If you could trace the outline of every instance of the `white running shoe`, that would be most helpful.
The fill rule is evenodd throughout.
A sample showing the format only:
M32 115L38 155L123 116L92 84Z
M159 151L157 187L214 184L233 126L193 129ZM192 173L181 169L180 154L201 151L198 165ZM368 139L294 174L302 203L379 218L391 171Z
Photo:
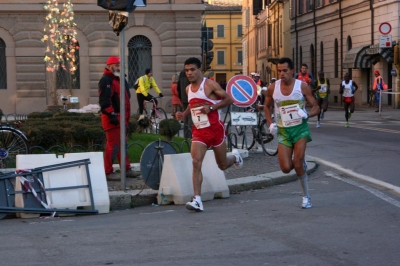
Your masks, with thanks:
M194 210L192 211L200 212L204 210L203 205L201 201L200 202L195 199L195 197L193 197L191 202L187 202L186 204L186 208L189 210Z
M236 169L241 169L243 166L243 160L241 156L240 155L239 151L237 149L233 149L232 152L232 153L236 158L236 163L235 161L234 165Z
M302 199L302 208L305 209L311 208L312 206L310 197L306 196L305 195Z
M321 125L320 121L317 121L317 123L316 128L320 128L321 126Z

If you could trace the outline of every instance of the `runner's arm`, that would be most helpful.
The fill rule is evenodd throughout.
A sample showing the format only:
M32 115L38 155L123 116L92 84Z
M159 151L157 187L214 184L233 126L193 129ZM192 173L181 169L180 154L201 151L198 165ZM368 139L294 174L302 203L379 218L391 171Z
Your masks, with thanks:
M266 92L266 97L264 107L264 111L265 117L269 126L270 125L273 123L271 116L272 116L271 109L272 111L273 101L273 94L275 86L275 83L272 84L268 86L268 90Z
M233 104L233 100L231 96L226 93L217 82L208 79L205 84L206 88L208 88L211 90L209 96L212 99L218 99L222 100L218 103L214 105L212 105L214 111L215 110L220 109L224 107L226 107L232 104ZM203 112L207 114L211 111L208 105L208 108L204 107Z
M317 102L313 96L311 90L310 90L308 85L304 83L302 83L301 86L302 93L306 98L307 102L311 105L311 109L308 113L308 117L312 117L317 115L320 113L320 109L317 103Z

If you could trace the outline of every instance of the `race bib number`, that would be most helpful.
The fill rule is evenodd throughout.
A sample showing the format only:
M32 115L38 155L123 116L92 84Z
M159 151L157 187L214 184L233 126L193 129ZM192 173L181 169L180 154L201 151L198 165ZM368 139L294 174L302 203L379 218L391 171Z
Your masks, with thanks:
M294 104L290 105L284 106L279 107L279 110L283 127L290 127L294 126L299 125L302 123L302 119L298 114L298 110L300 109L299 104Z
M327 92L327 85L325 84L321 84L319 92L322 93Z
M197 129L205 128L210 126L210 123L208 119L208 115L201 112L200 109L204 108L201 105L200 107L192 108L191 111L192 119L193 123Z

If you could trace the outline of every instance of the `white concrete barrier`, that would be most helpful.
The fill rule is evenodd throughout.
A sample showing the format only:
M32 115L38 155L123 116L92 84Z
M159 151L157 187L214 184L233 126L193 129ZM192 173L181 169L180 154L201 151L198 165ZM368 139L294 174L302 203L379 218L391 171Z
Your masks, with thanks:
M55 154L43 154L37 155L33 154L25 155L17 155L17 169L28 169L62 163L85 159L90 159L90 164L88 165L95 209L102 213L109 213L110 203L107 184L104 169L103 152L87 152L85 153L72 153L66 154L57 158ZM52 191L47 191L49 203L53 208L66 209L64 208L75 209L81 207L84 209L90 209L91 207L89 188L80 188L76 189L72 189ZM87 185L86 167L82 166L71 167L43 173L44 188L56 188L63 187ZM25 207L24 196L18 193L15 198L15 207ZM16 217L26 218L38 217L38 214L21 214ZM21 190L21 184L18 179L15 186L15 190Z
M164 162L157 199L160 204L184 204L189 201L190 201L194 194L192 179L192 159L190 153L181 153L183 154L164 155ZM215 198L225 198L229 197L229 188L226 181L225 176L223 171L219 169L216 163L213 150L206 151L206 154L202 166L203 181L201 189L201 193L202 201L211 200Z

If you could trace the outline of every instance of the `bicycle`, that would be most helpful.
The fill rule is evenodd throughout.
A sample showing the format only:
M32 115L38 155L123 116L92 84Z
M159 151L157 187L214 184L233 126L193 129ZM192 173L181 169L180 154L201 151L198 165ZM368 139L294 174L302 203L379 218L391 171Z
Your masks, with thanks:
M241 148L245 148L249 150L253 148L256 143L261 145L263 151L267 154L271 156L277 155L278 151L278 144L277 137L270 133L268 124L266 120L263 115L262 111L257 110L257 125L250 126L251 132L251 134L245 134L246 130L249 126L234 126L238 136L243 135L241 144ZM229 133L229 135L232 134L231 129L231 121L229 121L227 126ZM255 112L257 109L251 108L246 112ZM250 143L250 145L246 144Z
M167 119L167 115L165 111L161 107L157 107L157 105L153 99L162 98L158 96L157 97L153 97L152 100L148 101L145 100L144 103L144 109L143 107L144 114L150 121L152 126L155 130L155 133L159 132L158 131L158 126L161 120ZM151 109L147 110L147 103L148 103L150 102L153 104ZM138 115L140 112L139 107L137 110ZM149 116L149 112L150 110L150 114Z
M16 156L19 154L28 154L29 150L28 141L25 135L19 130L14 127L20 127L20 123L14 122L15 123L5 125L0 123L0 172L6 172L13 171L10 169L16 168Z

